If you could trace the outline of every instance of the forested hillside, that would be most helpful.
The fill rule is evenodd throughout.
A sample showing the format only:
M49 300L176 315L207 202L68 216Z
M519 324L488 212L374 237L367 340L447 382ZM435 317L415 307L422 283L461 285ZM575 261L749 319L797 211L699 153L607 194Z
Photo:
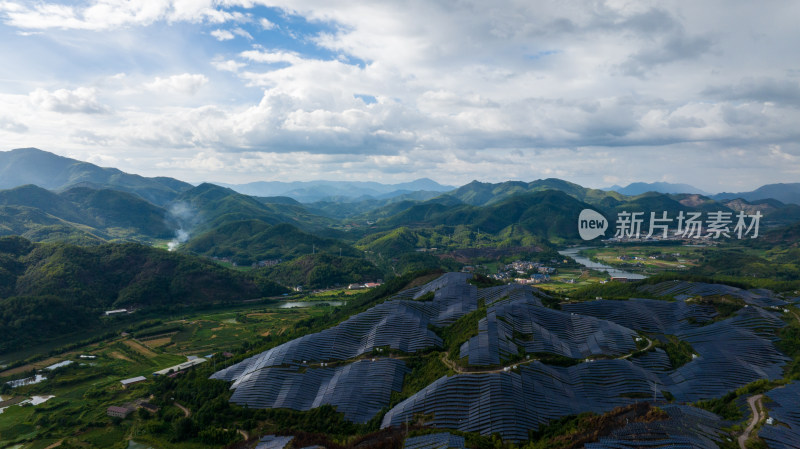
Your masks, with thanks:
M84 248L67 244L36 244L18 237L0 238L0 353L28 346L72 332L103 325L100 316L106 310L120 308L143 310L165 309L219 302L231 302L280 294L286 290L275 283L227 269L214 263L192 256L173 253L136 244L106 244Z

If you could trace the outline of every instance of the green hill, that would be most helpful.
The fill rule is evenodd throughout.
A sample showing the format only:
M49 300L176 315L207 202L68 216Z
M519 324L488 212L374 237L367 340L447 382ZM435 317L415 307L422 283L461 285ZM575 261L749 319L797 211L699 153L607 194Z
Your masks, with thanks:
M540 192L516 195L499 202L481 207L466 205L451 207L436 203L428 203L417 205L378 223L382 227L413 226L422 226L431 227L439 225L452 226L468 226L474 230L495 235L516 231L553 241L560 241L578 238L576 221L580 211L590 206L561 191L553 190L546 190Z
M172 227L165 223L165 211L161 208L132 195L108 189L97 190L81 187L77 187L64 192L59 195L79 207L83 215L92 223L96 223L97 227L108 228L129 228L140 234L160 238L168 237L172 232Z
M299 205L263 202L256 198L241 194L230 189L207 183L204 183L181 194L172 205L186 205L189 217L182 217L184 229L193 228L193 233L199 233L216 228L224 224L246 220L258 220L271 225L282 223L288 223L301 228L311 229L323 227L331 221L312 214Z
M510 181L494 184L474 181L436 199L437 200L443 197L452 197L466 204L475 206L488 205L499 202L516 195L552 190L557 190L565 193L581 201L593 204L607 197L620 199L624 196L614 192L610 192L594 189L585 188L580 185L554 178L549 178L530 182Z
M7 189L29 184L34 184L43 188L53 190L62 190L79 185L96 189L109 188L135 194L157 205L163 205L175 198L178 194L192 187L191 185L175 179L162 177L150 178L129 174L113 168L104 168L88 163L60 156L34 148L23 148L0 153L0 188Z
M183 246L182 250L188 251L207 256L230 258L239 264L248 265L260 260L271 259L282 259L287 260L314 252L322 252L353 257L359 256L360 252L354 249L349 245L338 240L320 237L304 232L292 225L285 223L273 225L260 220L242 220L223 224L196 236Z
M90 227L68 222L34 208L15 206L0 206L0 236L19 236L38 242L62 242L83 245L90 245L104 243L105 239L95 234L96 230Z
M414 251L418 248L427 248L429 240L425 238L419 230L412 230L404 226L392 230L373 234L357 242L357 247L363 250L390 256Z
M157 239L165 239L172 236L174 228L165 222L166 211L135 195L111 189L97 190L82 187L74 188L58 194L33 185L26 185L12 189L0 191L0 235L20 235L35 241L61 241L79 244L96 244L104 241L122 239L148 242Z
M338 285L343 286L350 283L374 281L382 277L381 271L376 267L362 258L348 257L341 257L329 254L317 254L303 256L291 261L280 264L274 267L260 270L260 275L269 280L285 285L302 285L313 288L324 288Z
M63 334L102 326L101 314L106 310L117 308L131 308L142 310L222 302L231 302L278 294L286 290L264 279L259 280L194 256L173 253L132 243L120 244L106 244L90 247L80 247L61 243L55 244L34 243L18 237L0 238L0 354L12 348L19 349L57 337Z

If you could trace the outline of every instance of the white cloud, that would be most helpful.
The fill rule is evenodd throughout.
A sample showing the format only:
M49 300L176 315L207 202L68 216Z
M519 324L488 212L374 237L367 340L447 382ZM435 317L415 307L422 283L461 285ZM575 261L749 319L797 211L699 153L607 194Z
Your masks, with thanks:
M0 2L0 13L4 14L6 25L24 29L69 29L102 30L131 25L149 25L162 20L173 22L181 21L194 22L221 23L246 20L246 16L239 12L231 12L221 8L217 0L94 0L85 5L75 6L50 2L22 3L11 1Z
M249 40L253 40L254 39L252 35L248 32L240 27L235 27L232 31L234 34L245 38Z
M23 133L27 132L29 128L25 124L11 118L10 117L0 116L0 130L3 130L15 133Z
M219 29L214 30L209 33L219 41L227 41L235 39L236 36L244 37L248 40L254 40L253 36L248 32L242 28L236 27L231 30L227 30Z
M219 41L225 41L234 39L235 37L233 33L227 30L216 29L209 33Z
M297 64L303 62L308 61L295 52L279 51L250 50L240 53L240 57L253 62L266 63L275 63L284 62L292 64Z
M265 18L260 18L258 22L262 29L266 30L270 30L276 28L276 24Z
M755 179L771 167L776 174L770 181L794 176L784 156L799 157L797 122L800 118L799 49L794 43L800 35L792 19L800 14L800 5L790 2L766 9L746 2L602 1L578 4L569 2L468 1L454 5L419 0L370 3L329 0L212 0L152 1L92 0L83 4L0 2L0 17L9 26L25 31L83 29L127 32L132 43L140 32L157 32L179 21L197 24L185 29L231 42L204 49L208 41L192 35L168 48L153 48L161 57L155 64L148 54L121 54L119 59L134 64L89 71L75 65L75 85L93 85L97 88L80 103L77 91L66 91L42 77L31 87L46 87L26 102L43 110L66 112L103 112L113 106L115 115L69 116L80 123L65 124L34 112L16 121L29 127L27 134L70 135L76 148L111 144L157 158L166 147L181 161L202 151L205 157L194 166L270 172L266 159L291 176L325 175L325 163L342 176L410 176L455 171L451 179L564 175L603 184L605 179L632 180L632 175L616 167L622 164L653 179L664 179L666 169L675 181L692 182L691 175L717 183L739 161L757 159L766 164L740 179ZM64 31L58 37L76 48L98 34ZM97 82L97 72L130 74L118 87ZM297 39L286 46L281 39L263 41L259 30L278 29L282 37ZM696 164L707 164L707 172L688 170L680 164L692 158L690 150L700 152ZM284 11L274 22L260 16L257 4ZM164 92L197 94L178 103L159 101ZM175 67L163 68L172 51L176 57ZM72 133L74 129L91 129L98 136ZM131 25L153 25L152 30L135 30ZM76 35L85 39L78 45L69 40ZM223 76L210 70L228 71L234 76ZM154 78L164 72L184 75ZM325 32L308 32L318 26Z
M177 93L193 95L205 85L208 83L208 79L205 75L185 73L183 74L175 75L165 78L157 77L151 82L145 84L145 88L149 90L163 92Z
M29 94L30 102L37 108L48 111L52 111L62 113L74 113L97 114L109 112L109 108L98 101L96 97L96 89L89 87L80 87L73 90L63 89L59 89L51 92L40 88L35 90Z
M212 61L212 66L221 71L236 72L241 68L246 66L247 64L235 61L236 60L227 59L229 60L218 60Z

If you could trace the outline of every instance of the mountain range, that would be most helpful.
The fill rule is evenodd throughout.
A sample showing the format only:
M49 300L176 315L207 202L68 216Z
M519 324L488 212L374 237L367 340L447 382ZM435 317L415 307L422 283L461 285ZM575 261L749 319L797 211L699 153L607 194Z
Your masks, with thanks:
M76 186L82 186L94 188L109 188L135 194L157 205L163 205L175 198L178 194L191 188L191 184L171 178L163 177L149 178L126 173L114 168L103 168L93 164L64 157L34 148L22 148L0 153L0 188L6 189L28 184L33 184L46 189L59 191Z
M721 200L741 198L750 201L754 201L768 199L774 199L785 203L800 204L800 183L781 183L765 185L753 191L749 192L730 193L724 192L713 196L713 198Z
M668 193L678 194L681 193L695 193L709 196L709 193L688 184L661 182L646 183L644 182L635 182L624 187L616 185L601 190L615 191L624 195L638 195L649 192Z
M664 212L674 216L680 211L761 212L768 227L800 222L800 206L760 196L767 193L790 200L795 184L765 186L755 192L709 196L696 193L658 193L651 189L674 186L661 183L631 186L649 191L635 195L590 188L555 178L495 183L472 182L454 189L425 179L403 184L385 185L365 182L255 183L244 186L261 195L251 196L223 186L207 183L196 186L171 178L147 178L59 156L36 149L18 149L0 154L0 173L10 174L2 179L0 194L0 235L19 235L34 241L54 241L88 245L122 241L133 241L250 265L262 260L290 260L320 253L353 258L369 258L391 270L393 258L427 247L459 248L475 246L541 246L578 240L574 221L582 209L592 208L613 219L621 211ZM303 203L298 198L319 198L324 190L324 199Z
M307 181L283 182L279 181L263 182L256 182L244 184L232 184L216 183L219 185L230 188L240 193L253 196L287 196L306 203L320 201L329 198L337 198L341 200L385 199L418 191L435 192L445 192L456 188L451 186L442 185L428 178L421 178L410 182L394 184L383 184L375 182L351 181Z

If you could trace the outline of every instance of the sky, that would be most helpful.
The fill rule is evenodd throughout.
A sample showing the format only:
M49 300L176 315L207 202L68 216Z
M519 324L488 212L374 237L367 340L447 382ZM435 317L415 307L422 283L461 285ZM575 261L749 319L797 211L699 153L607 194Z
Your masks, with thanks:
M560 0L514 1L162 0L0 1L0 150L32 147L146 176L169 176L191 182L211 181L233 183L327 179L396 183L426 177L448 185L557 177L593 188L638 181L687 183L709 192L750 190L764 184L800 181L800 1L582 1Z

